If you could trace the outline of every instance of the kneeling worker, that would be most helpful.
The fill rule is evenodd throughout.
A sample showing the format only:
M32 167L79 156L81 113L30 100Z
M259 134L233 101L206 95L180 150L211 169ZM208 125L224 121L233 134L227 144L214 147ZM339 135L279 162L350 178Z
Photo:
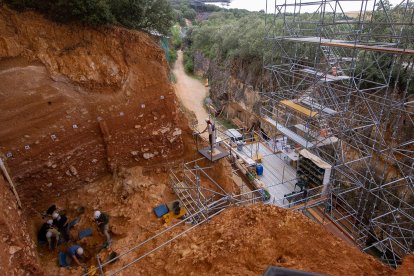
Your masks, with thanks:
M100 232L104 234L107 240L106 242L106 246L110 246L112 242L111 237L109 233L109 216L106 214L98 210L94 212L94 218L99 228Z
M67 252L67 253L77 265L81 266L84 268L86 268L86 265L80 262L79 258L82 258L84 255L84 251L82 247L78 245L75 244L70 247L69 248Z

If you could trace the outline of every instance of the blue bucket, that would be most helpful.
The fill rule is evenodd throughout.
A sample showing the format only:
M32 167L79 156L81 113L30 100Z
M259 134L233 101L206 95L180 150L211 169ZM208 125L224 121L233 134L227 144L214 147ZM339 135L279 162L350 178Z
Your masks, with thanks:
M262 164L257 164L256 167L256 172L258 176L262 176L263 175L263 171L264 169Z

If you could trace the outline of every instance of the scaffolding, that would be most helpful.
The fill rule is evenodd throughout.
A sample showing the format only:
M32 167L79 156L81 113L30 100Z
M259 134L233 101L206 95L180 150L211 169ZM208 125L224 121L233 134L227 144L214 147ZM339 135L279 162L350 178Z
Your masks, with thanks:
M330 219L347 232L361 249L379 257L387 264L397 266L405 256L413 252L414 228L414 188L413 184L414 152L414 91L412 81L413 72L414 16L414 0L404 0L394 7L384 0L266 0L266 31L264 43L264 74L271 76L271 84L261 92L261 117L298 146L306 149L332 165L332 176L325 199L316 204ZM305 211L311 206L300 206L301 210Z

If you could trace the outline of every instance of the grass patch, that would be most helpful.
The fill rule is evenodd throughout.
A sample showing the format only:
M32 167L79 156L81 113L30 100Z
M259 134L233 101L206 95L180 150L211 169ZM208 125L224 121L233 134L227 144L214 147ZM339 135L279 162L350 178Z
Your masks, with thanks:
M227 129L236 129L239 128L230 121L225 118L221 117L217 117L216 120Z
M177 82L177 78L176 77L172 71L170 71L169 75L169 79L171 83L175 84Z
M191 73L189 75L187 72L187 75L194 79L198 80L198 81L202 82L203 86L204 84L204 82L205 78L201 76L196 75Z

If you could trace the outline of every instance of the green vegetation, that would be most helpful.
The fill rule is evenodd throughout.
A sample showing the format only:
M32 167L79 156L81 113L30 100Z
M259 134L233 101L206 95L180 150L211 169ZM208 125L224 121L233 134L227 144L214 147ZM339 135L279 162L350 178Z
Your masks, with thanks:
M272 63L277 63L279 59L284 58L278 52L274 53L274 47L272 43L264 44L265 28L265 17L270 16L273 24L273 15L266 15L261 12L250 12L243 10L227 10L210 14L209 18L192 27L188 32L188 42L183 43L190 46L186 49L186 62L189 72L193 66L190 57L196 51L200 51L208 58L219 62L237 60L247 61L254 68L260 67L263 59ZM381 83L387 82L386 78L391 74L391 85L397 84L400 90L405 90L411 73L409 57L404 57L403 64L405 64L402 71L392 66L393 56L384 57L381 53L360 50L355 72L359 78ZM304 57L303 62L312 62L320 57L321 53L316 51L313 44L302 44L300 48L296 48L298 44L293 42L286 49L287 53L291 49L295 49L298 57ZM388 22L387 16L398 21L402 14L402 7L393 7L385 2L385 7L378 7L378 11L373 17L373 22ZM383 37L392 34L390 27L384 28L384 25L379 24L365 30L373 35L374 43L376 38L383 42ZM283 35L283 22L281 18L276 20L272 35ZM301 15L302 22L319 20L318 15L307 13ZM310 36L315 36L314 24L301 23L302 30L308 30ZM343 56L353 56L352 49L341 49ZM409 94L414 94L414 82L410 82ZM325 20L329 21L334 18L332 14L325 14ZM353 29L344 29L340 31L345 34L354 32ZM361 81L361 87L369 87L370 83ZM407 48L411 50L414 46L412 39ZM336 20L345 19L346 15L340 18L337 15ZM352 28L352 26L342 25L341 28ZM338 39L347 39L347 37L338 37ZM286 13L286 17L293 16ZM413 37L411 33L406 37ZM306 31L302 35L307 35Z
M235 125L229 120L228 120L224 117L216 117L217 121L227 129L237 129L239 128Z
M34 0L5 0L5 3L12 8L20 11L28 9L35 10L45 15L55 21L63 23L74 22L80 22L91 26L120 25L134 29L140 29L150 31L157 31L163 34L167 34L174 20L174 13L168 0L78 0L44 0L40 1Z
M243 11L245 10L231 10L211 14L208 20L201 22L199 26L194 26L192 30L190 40L192 45L191 50L200 50L206 56L211 59L232 59L236 57L249 60L257 59L261 60L263 55L264 17L262 13Z
M171 42L174 49L179 50L182 46L182 42L181 31L180 33L181 27L177 24L172 27L170 33L171 31Z
M194 21L197 15L197 13L190 5L190 1L188 0L170 0L171 4L174 10L175 15L175 19L180 25L184 27L186 25L185 20L186 19L191 20L189 21Z
M183 59L185 72L188 74L193 74L194 70L193 58L191 52L185 50Z

